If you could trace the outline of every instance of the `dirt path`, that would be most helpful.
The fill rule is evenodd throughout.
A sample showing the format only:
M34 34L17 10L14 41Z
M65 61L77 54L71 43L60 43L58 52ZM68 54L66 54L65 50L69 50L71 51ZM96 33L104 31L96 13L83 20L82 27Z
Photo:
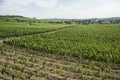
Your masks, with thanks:
M15 36L7 36L6 38L2 39L0 39L0 44L3 44L4 40L6 40L10 38L17 38L27 36L31 36L37 34L52 33L53 33L57 31L59 31L65 29L76 27L77 26L68 26L64 27L56 29L49 30L41 32L34 32L21 35Z

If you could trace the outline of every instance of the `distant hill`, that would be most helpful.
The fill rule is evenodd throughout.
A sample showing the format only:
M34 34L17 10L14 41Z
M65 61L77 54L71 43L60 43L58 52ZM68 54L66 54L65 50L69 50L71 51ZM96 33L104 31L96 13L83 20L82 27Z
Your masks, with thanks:
M0 15L0 18L3 19L9 19L18 20L16 21L20 22L18 21L23 22L30 20L29 21L31 20L33 22L37 22L35 21L40 22L41 19L42 21L54 24L58 23L56 24L58 24L62 23L60 24L64 23L62 24L73 24L71 23L78 24L120 24L120 17L116 17L104 18L98 18L84 19L67 19L53 18L39 19L34 18L30 18L22 16L14 15Z
M16 15L0 15L0 17L9 18L28 18L26 17Z

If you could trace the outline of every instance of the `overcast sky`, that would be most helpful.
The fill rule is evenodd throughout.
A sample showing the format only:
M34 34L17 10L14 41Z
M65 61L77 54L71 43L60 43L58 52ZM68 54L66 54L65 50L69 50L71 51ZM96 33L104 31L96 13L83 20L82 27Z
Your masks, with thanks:
M3 15L20 15L28 17L45 18L78 18L76 19L83 18L96 18L113 17L120 17L120 0L0 0L0 14Z

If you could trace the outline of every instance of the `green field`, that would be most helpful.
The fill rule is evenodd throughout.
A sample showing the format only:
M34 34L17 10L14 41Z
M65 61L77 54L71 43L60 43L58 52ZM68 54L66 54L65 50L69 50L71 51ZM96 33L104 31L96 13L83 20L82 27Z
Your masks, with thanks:
M120 29L120 25L118 24L90 24L86 25L70 24L56 24L48 23L48 21L35 19L23 18L15 17L17 18L8 18L4 17L6 18L0 18L0 79L7 80L75 80L109 80L120 80ZM16 19L21 20L26 22L17 22ZM30 24L29 21L33 21Z
M26 22L22 23L22 22L17 23L19 22L0 22L0 38L4 38L8 37L17 36L28 35L33 34L40 33L53 30L56 29L63 28L68 26L72 26L70 25L69 25L63 24L65 25L57 24L53 24L39 23L35 23L31 25L30 25Z
M78 57L80 58L94 60L107 62L120 63L120 54L119 56L120 50L120 32L119 25L84 25L84 26L82 25L75 27L67 29L66 29L52 33L48 33L37 35L21 37L16 39L11 39L4 42L11 45L13 45L18 46L31 49L33 50L46 52L51 53L53 53L72 56L74 57Z

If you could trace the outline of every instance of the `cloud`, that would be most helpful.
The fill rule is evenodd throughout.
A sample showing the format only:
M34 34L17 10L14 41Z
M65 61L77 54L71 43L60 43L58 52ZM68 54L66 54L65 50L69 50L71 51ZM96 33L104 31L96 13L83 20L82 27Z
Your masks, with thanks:
M58 0L19 0L21 1L17 0L5 0L4 3L6 6L10 4L12 5L21 6L25 6L31 4L37 5L37 6L41 7L45 8L43 7L47 8L50 7L54 7L57 3Z
M4 3L3 2L3 0L0 0L0 4Z
M58 11L62 12L62 15L66 14L65 15L64 17L69 18L91 18L96 17L100 18L109 17L116 17L116 16L120 17L120 0L91 0L93 1L86 0L82 1L84 0L76 0L76 3L75 1L70 4L65 5L61 5L60 10ZM58 13L59 15L61 14L59 13Z
M57 3L58 0L34 0L33 3L33 4L37 4L36 5L41 7L46 8L54 7Z
M118 16L119 18L120 14L120 10L119 6L120 8L120 2L119 4L118 0L95 0L91 1L87 0L81 1L83 0L75 0L77 1L73 1L70 3L63 3L57 6L56 8L52 9L52 13L54 14L54 17L67 18L79 18L77 19L82 18L91 18L95 17L93 18L98 17L98 18L111 17ZM50 11L48 14L47 12L45 16L47 17L51 17Z
M15 15L19 15L31 17L44 18L84 18L101 17L112 17L116 16L120 17L120 0L91 0L93 1L87 0L2 0L2 1L0 0L0 12L1 14L5 14L10 15L8 14Z
M21 1L17 0L4 0L4 2L1 2L4 4L0 5L1 13L2 14L10 14L11 16L11 14L28 16L30 17L31 16L32 17L37 15L40 13L36 13L39 11L37 11L39 7L39 9L42 8L49 8L53 7L57 4L57 0L19 0ZM37 8L35 12L32 12L30 8L32 7L30 6L35 7L37 6Z

